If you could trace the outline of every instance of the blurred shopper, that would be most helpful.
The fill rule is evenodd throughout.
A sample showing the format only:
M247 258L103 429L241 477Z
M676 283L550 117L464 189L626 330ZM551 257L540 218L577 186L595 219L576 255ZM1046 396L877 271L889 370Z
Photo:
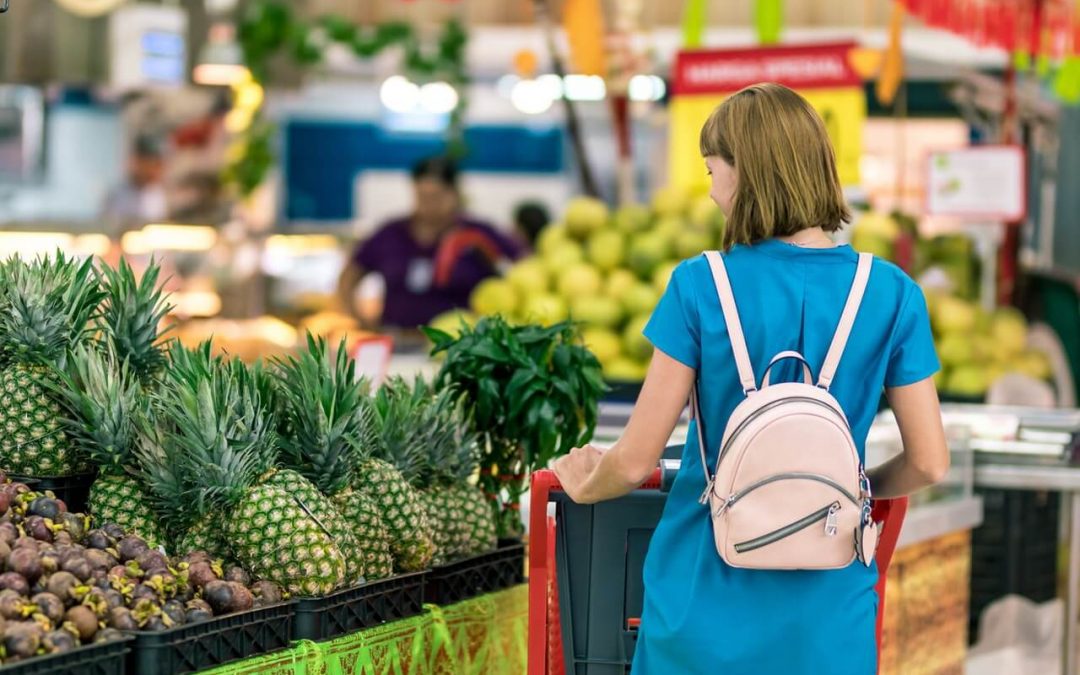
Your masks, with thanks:
M423 160L412 171L415 199L414 212L410 215L385 223L368 239L359 245L350 258L340 278L339 293L342 305L350 312L356 314L354 296L357 285L367 273L377 273L383 278L385 291L381 322L383 326L410 329L426 324L441 313L456 308L466 307L473 288L483 279L498 273L502 266L519 256L521 248L517 242L489 225L463 214L456 164L447 158L437 157Z
M117 238L127 231L141 227L149 222L164 220L168 209L164 179L165 162L159 140L149 136L141 136L135 139L127 160L125 181L107 194L103 210L103 216L110 235Z
M652 537L644 569L645 597L633 673L718 673L770 675L873 675L877 666L875 632L877 567L873 557L875 539L862 537L873 525L862 517L867 485L857 489L863 495L825 505L830 517L817 516L823 483L809 479L816 460L781 446L770 456L743 454L739 466L765 472L769 462L806 462L805 472L767 473L769 488L747 503L733 504L730 484L707 483L697 432L703 432L706 466L715 467L726 425L737 405L757 406L783 399L784 390L766 389L771 358L773 383L804 378L802 359L813 372L839 365L827 381L816 380L842 408L861 461L883 387L899 424L905 451L868 475L875 497L898 497L926 487L944 478L950 464L933 377L939 368L924 297L919 287L897 267L881 259L870 262L868 281L839 362L830 346L844 344L841 315L856 278L859 256L850 246L837 246L828 235L850 218L840 186L832 147L821 118L800 95L780 85L764 84L745 88L718 107L702 129L699 147L712 181L711 195L727 218L724 252L718 261L701 255L678 266L644 333L656 348L648 374L624 436L607 452L587 445L556 461L554 467L565 491L576 501L590 503L625 495L654 470L697 382L702 423L694 423L661 520ZM739 518L766 519L784 505L812 504L813 513L783 526L735 533L753 539L723 541L724 558L719 555L711 518L729 515L710 511L710 493L731 509L744 508ZM781 541L789 559L835 543L843 558L846 546L868 541L866 559L833 569L775 569L798 560L760 560ZM741 326L727 322L721 304L725 278L729 280ZM782 420L789 435L813 427L804 407L801 418L790 412ZM724 560L751 551L758 557L738 567ZM838 530L833 516L841 510L856 530Z
M551 220L550 214L542 203L533 201L528 201L520 204L516 207L514 214L514 221L519 237L528 244L530 248L535 249L537 239L541 231L550 224Z

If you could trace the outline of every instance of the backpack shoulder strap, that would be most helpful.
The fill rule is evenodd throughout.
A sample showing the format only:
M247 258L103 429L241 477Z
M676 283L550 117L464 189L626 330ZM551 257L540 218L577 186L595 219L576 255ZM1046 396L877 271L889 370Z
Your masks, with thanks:
M847 343L862 301L871 271L873 256L867 253L860 253L858 263L853 283L851 288L833 340L819 374L818 386L828 390L833 380Z
M723 311L741 385L745 395L757 390L756 379L753 371L733 293L722 255L716 251L708 251L704 254L709 263L721 306Z

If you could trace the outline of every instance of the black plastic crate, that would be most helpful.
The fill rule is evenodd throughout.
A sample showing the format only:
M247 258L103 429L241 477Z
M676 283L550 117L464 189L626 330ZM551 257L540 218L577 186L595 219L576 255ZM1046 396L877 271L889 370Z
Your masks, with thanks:
M128 672L138 675L175 675L202 670L229 662L279 650L290 646L295 602L287 602L161 631L132 633L135 638Z
M90 488L96 477L96 473L86 473L69 476L60 477L38 476L25 476L14 474L7 476L14 482L22 482L28 485L32 490L43 493L47 491L53 492L57 498L63 501L71 513L86 513Z
M501 540L496 550L436 567L429 572L425 592L427 601L439 605L448 605L524 583L525 549L523 542L512 540Z
M329 639L392 621L409 618L422 613L424 602L425 572L416 572L373 582L357 587L343 590L323 598L299 599L295 605L295 616L293 622L293 638L317 641Z
M1018 594L1036 602L1047 601L1057 596L1057 546L1060 515L1060 495L1050 492L991 489L977 489L984 506L984 522L972 531L969 634L972 643L977 640L979 618L984 609L995 601L1009 594Z
M133 638L126 637L116 640L77 648L68 652L47 656L42 656L0 667L0 672L4 675L124 675L132 671L127 670L127 659L132 647Z

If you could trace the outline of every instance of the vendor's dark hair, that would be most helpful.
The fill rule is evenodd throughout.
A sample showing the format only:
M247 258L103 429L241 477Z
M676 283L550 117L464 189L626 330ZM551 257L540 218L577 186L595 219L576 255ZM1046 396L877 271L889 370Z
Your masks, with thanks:
M434 179L439 181L449 188L458 189L458 166L452 159L442 156L432 156L424 159L415 164L411 173L414 182L424 179Z

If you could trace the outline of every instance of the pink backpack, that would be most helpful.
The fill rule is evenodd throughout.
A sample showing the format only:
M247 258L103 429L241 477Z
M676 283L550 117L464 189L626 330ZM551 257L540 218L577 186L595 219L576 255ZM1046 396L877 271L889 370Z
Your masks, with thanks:
M723 259L718 252L706 252L724 315L745 399L737 406L727 423L714 472L710 472L705 453L704 434L696 384L690 397L707 485L700 502L709 506L717 552L732 567L759 569L832 569L846 567L857 557L869 567L877 547L877 529L871 518L871 493L846 416L829 390L859 309L871 270L872 256L860 253L855 279L816 385L805 357L794 351L782 351L772 359L758 388ZM778 361L791 358L803 362L803 382L769 384L769 372Z

